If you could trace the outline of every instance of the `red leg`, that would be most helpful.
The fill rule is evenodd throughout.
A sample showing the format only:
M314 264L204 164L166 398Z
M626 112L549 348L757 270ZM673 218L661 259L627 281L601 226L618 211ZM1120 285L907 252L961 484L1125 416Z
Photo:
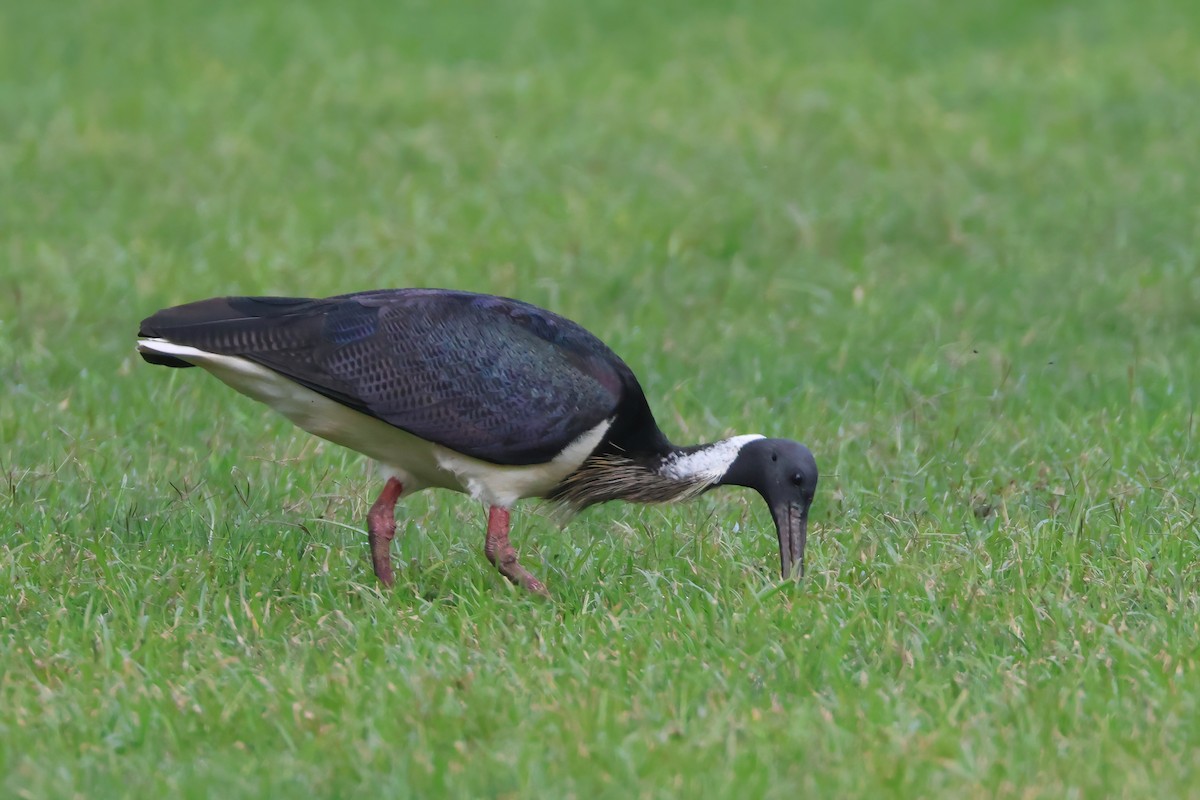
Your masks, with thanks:
M374 571L378 579L386 586L393 586L394 576L390 561L390 545L395 533L394 508L403 491L403 486L396 478L390 477L367 515L369 541Z
M489 509L489 514L485 546L485 553L489 561L495 565L501 574L515 584L534 594L549 598L549 593L540 581L519 564L516 551L512 546L508 537L510 514L507 508L492 505Z

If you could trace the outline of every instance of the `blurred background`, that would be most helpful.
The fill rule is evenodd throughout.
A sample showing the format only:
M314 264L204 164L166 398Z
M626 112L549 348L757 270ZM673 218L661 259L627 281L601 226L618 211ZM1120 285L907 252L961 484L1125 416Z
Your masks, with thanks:
M1200 356L1200 45L1200 6L1166 0L902 2L373 2L74 0L0 5L0 561L0 605L18 678L8 685L10 789L81 784L35 783L55 748L16 760L17 730L55 730L66 753L96 735L85 714L111 687L101 675L61 707L31 688L54 662L76 681L92 658L90 608L117 613L111 646L135 659L141 630L179 624L175 601L204 584L223 597L243 579L294 612L299 629L343 606L342 586L367 577L359 522L375 489L354 457L308 438L202 375L150 369L133 352L138 320L163 306L221 294L326 295L379 287L442 286L515 296L574 318L612 345L639 374L663 428L679 443L750 431L807 441L823 467L808 586L779 615L749 601L769 583L774 556L765 512L737 494L675 510L597 509L564 533L532 511L517 543L574 611L602 608L614 619L694 602L716 649L663 666L652 652L614 656L627 676L660 666L683 682L728 674L731 687L756 658L721 651L725 609L749 608L790 649L769 660L801 671L785 705L805 726L770 728L762 758L733 758L731 789L783 790L768 774L820 793L977 791L995 797L1042 773L1046 793L1154 785L1158 774L1182 796L1195 725L1155 704L1196 706L1197 687L1163 664L1196 664L1197 565L1195 413ZM508 603L462 530L479 522L471 504L434 495L415 499L401 557L419 565L392 602L359 585L357 620L418 598L433 604L396 634L438 641L454 602ZM499 742L498 785L441 775L426 790L630 791L668 735L641 727L636 707L610 733L645 737L644 760L623 761L561 720ZM926 668L925 694L882 693L859 719L829 710L859 702L859 674L902 676ZM716 742L660 763L696 792L721 786ZM210 752L233 712L218 709L164 737L178 753ZM294 738L288 770L330 778L311 756L337 750L318 730ZM563 769L536 785L528 742L547 741ZM760 713L759 693L724 686L730 719ZM935 759L903 733L913 718L942 733ZM584 685L611 686L614 704L634 690L591 663ZM286 627L252 671L271 673L295 632ZM1096 727L1113 716L1142 745L1123 750ZM1095 665L1131 648L1142 656L1122 679ZM587 748L618 782L589 781ZM471 706L518 714L502 691ZM1050 689L1017 699L1007 675ZM253 707L260 688L217 693ZM429 762L450 770L432 726ZM449 668L429 643L430 680ZM455 660L484 646L464 633ZM1102 701L1070 705L1080 685ZM345 701L374 720L367 696ZM295 669L324 670L293 653Z
M803 438L822 451L825 469L874 490L868 463L916 471L931 459L970 460L972 445L999 447L974 481L1006 483L1098 445L1134 473L1129 440L1165 436L1157 454L1175 464L1192 436L1200 294L1195 146L1200 72L1186 4L995 2L586 4L519 2L435 4L175 3L168 9L123 1L10 5L0 16L0 227L4 276L0 305L7 404L0 425L12 462L45 464L44 429L25 429L28 411L84 440L131 435L112 409L143 401L164 378L133 369L132 335L140 318L163 306L218 294L324 295L385 286L444 286L517 296L575 318L612 344L640 374L669 434L680 440L709 439L748 425L767 434ZM169 395L194 410L195 380ZM1057 436L1046 421L1065 416L1076 432Z

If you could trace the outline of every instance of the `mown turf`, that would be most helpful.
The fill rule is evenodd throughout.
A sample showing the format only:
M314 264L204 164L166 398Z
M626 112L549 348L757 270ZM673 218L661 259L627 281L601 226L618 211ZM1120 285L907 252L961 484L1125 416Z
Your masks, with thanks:
M19 797L1031 797L1200 796L1200 543L1195 409L1200 375L1200 68L1195 39L1200 10L1185 2L779 3L347 3L90 1L0 6L0 696L0 795ZM405 504L396 591L374 586L360 524L378 483L355 456L309 438L203 375L144 366L131 349L138 319L161 306L221 293L324 294L397 285L441 285L516 295L576 318L611 343L639 373L665 430L681 443L749 430L808 441L823 468L806 581L780 587L770 519L755 497L729 490L680 508L601 507L561 530L534 504L517 512L515 541L556 597L542 605L511 590L482 558L482 511L463 497L430 493Z

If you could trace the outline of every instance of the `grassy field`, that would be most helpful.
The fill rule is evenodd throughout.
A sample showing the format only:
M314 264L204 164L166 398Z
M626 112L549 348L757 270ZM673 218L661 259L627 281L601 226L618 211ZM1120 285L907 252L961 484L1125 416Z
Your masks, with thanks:
M72 0L0 6L0 797L64 797L1200 797L1200 475L1195 408L1200 402L1200 56L1200 6L1182 2L842 2L348 3ZM607 340L639 373L664 430L679 443L750 431L807 441L822 467L806 580L781 587L771 519L756 496L729 489L679 508L599 507L562 528L535 503L516 513L514 542L556 598L539 604L509 587L482 558L483 510L462 496L429 492L404 504L395 591L375 586L361 526L379 483L357 456L310 438L203 374L150 368L132 352L138 320L159 307L217 294L326 294L406 284L448 286L519 296L575 318Z

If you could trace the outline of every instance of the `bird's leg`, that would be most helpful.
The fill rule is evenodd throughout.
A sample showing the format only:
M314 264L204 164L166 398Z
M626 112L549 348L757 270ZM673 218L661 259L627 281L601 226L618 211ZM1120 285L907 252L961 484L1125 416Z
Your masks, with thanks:
M513 583L536 595L549 597L549 593L540 581L519 564L516 551L511 544L508 537L510 514L508 509L500 506L490 506L489 511L485 548L485 553L489 561L495 565L500 573Z
M374 571L378 579L386 586L393 586L394 576L390 561L390 545L395 533L394 507L403 491L403 485L394 477L389 477L379 496L369 511L367 517L369 542Z

